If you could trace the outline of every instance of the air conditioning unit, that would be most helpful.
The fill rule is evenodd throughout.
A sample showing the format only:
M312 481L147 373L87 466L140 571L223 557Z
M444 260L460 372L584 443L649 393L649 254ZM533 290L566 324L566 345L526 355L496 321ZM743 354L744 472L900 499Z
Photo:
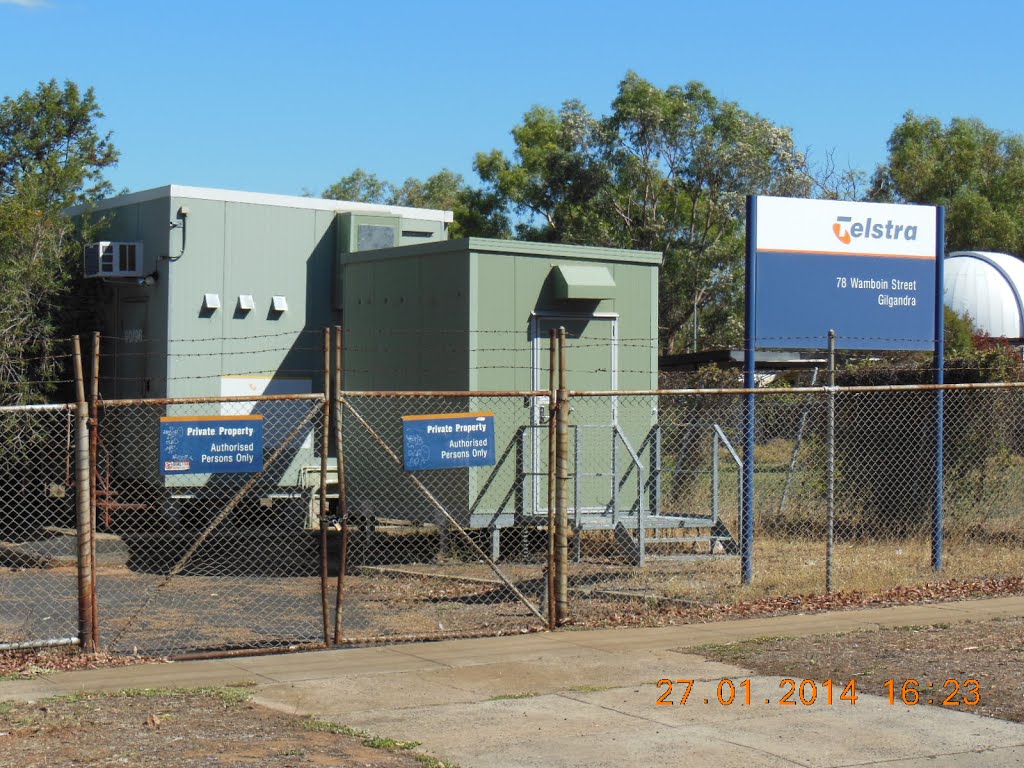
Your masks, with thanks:
M143 273L143 242L107 241L86 244L84 252L84 269L86 278L123 277L141 277Z

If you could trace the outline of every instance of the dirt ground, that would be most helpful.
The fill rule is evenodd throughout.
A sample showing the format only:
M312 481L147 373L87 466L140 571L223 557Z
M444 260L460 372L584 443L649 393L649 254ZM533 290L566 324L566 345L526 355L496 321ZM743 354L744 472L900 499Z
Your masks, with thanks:
M715 660L739 665L763 674L792 678L798 686L803 680L836 681L856 680L857 694L869 693L889 697L891 692L886 683L891 680L893 706L942 706L1012 721L1024 722L1024 617L983 622L887 629L801 638L773 638L731 644L702 646L687 650Z
M157 766L164 768L189 768L193 766L246 766L250 768L304 768L311 766L382 768L456 768L415 751L417 744L380 738L330 723L281 714L248 703L249 691L244 688L185 690L131 690L113 694L83 694L27 704L0 703L0 765L4 768L47 768L51 766L102 765Z

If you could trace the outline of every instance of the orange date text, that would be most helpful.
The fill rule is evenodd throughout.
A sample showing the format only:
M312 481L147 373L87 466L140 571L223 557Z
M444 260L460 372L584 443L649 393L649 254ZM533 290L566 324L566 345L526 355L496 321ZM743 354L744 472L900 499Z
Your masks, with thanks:
M777 689L755 690L750 679L735 680L725 677L717 681L696 681L692 679L675 679L663 678L658 681L657 687L661 692L655 703L660 706L687 705L699 704L704 705L715 704L723 706L743 706L760 705L797 706L856 704L858 695L855 680L839 681L785 678L780 681Z

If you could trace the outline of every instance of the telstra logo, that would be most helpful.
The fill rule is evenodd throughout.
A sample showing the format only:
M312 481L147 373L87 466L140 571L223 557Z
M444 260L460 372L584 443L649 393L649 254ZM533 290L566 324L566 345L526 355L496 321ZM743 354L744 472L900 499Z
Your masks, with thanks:
M918 225L910 225L894 224L891 219L884 223L876 222L869 218L862 222L853 222L850 216L839 216L833 226L833 231L837 239L844 244L850 244L853 239L861 238L878 239L916 241L918 230Z

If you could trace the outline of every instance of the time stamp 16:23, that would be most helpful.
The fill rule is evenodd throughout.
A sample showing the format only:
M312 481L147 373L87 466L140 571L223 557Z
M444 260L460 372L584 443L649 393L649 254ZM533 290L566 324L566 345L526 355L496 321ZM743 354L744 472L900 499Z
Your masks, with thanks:
M727 678L720 679L717 684L689 679L674 679L662 678L657 683L657 688L663 691L655 703L660 706L699 704L739 705L774 704L784 706L798 706L856 704L858 699L857 680L839 681L783 678L777 686L782 695L760 696L753 692L750 678L737 681ZM889 705L939 704L943 706L972 707L981 703L981 689L979 681L973 678L959 680L950 678L942 682L922 682L913 678L895 679L885 681L879 693L886 697ZM704 695L691 696L695 685L715 687Z

